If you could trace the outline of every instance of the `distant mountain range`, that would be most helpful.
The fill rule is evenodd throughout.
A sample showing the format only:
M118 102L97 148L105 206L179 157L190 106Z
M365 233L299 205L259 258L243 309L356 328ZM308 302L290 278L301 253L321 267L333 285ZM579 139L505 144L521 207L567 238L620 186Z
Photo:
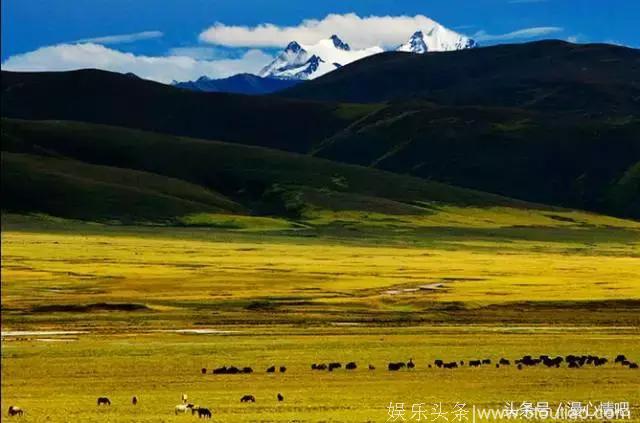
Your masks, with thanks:
M242 73L227 78L215 79L203 76L194 81L178 82L173 83L174 86L195 91L212 92L222 92L253 95L262 94L267 94L285 89L293 86L300 82L299 80L274 78L272 77L263 77L246 73Z
M212 79L204 76L195 81L174 82L174 85L193 90L217 92L229 92L249 94L266 94L295 85L276 81L300 81L314 79L350 63L386 51L382 46L374 46L358 49L354 49L336 34L307 46L292 40L283 51L279 53L273 61L261 69L257 76L246 74L237 75L222 79ZM477 47L477 43L473 40L432 21L432 25L428 28L415 31L405 43L391 50L421 54L432 52L452 51Z
M591 210L640 219L640 51L634 49L602 44L572 44L556 40L436 53L412 54L391 51L350 63L333 72L266 97L189 91L125 75L95 70L42 73L2 72L1 115L16 119L82 121L275 149L314 157L319 165L341 162L545 204ZM73 157L82 150L82 140L87 133L96 138L95 145L110 149L99 157L101 166L129 167L130 156L137 147L143 164L160 168L139 169L175 176L174 170L186 160L179 149L169 148L161 163L148 157L147 146L133 142L119 149L120 136L102 137L103 129L87 128L71 150L56 151L49 142L65 141L48 132L38 135L41 127L28 125L41 140L33 148L34 154ZM256 164L244 156L245 180L227 179L229 163L205 158L188 180L221 190L230 195L238 190L254 199L269 195L275 188L265 180L265 173L278 172L278 162L263 166L259 178L250 172ZM289 163L297 168L295 180L302 185L316 173L297 155ZM3 122L3 149L20 153L15 145L25 126L19 125L9 134ZM209 141L192 142L196 158ZM373 186L378 182L364 179L359 182ZM410 189L398 184L398 191Z

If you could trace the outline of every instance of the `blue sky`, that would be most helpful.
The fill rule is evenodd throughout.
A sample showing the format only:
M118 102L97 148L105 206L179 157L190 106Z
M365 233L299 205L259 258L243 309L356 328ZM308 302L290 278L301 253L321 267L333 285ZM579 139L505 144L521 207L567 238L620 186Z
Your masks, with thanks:
M305 19L323 20L329 14L345 15L352 13L363 19L369 16L409 16L424 15L451 29L477 39L483 45L505 42L520 42L543 38L556 38L580 42L609 42L640 48L640 32L636 29L640 18L640 1L632 0L354 0L291 1L286 0L3 0L2 5L2 68L16 68L16 63L25 68L41 70L49 63L52 69L85 65L93 57L98 67L131 61L134 72L141 56L157 59L143 62L144 72L155 63L157 67L168 66L163 60L168 56L186 56L198 61L191 72L206 71L217 76L253 68L275 54L282 44L281 37L257 39L250 34L235 41L228 39L239 30L246 32L257 25L272 23L275 31L288 26L292 34L297 34ZM79 43L90 43L92 47L80 52L76 62L63 64L60 57L76 54L72 46ZM340 35L351 44L358 43L357 27ZM222 24L224 30L208 38L201 35L216 23ZM62 44L67 50L44 50L35 55L34 50ZM397 22L406 27L407 37L413 32L412 23ZM328 21L320 29L328 31L332 23ZM119 56L120 53L130 53L134 56ZM171 76L162 74L158 79ZM396 42L388 38L386 43Z

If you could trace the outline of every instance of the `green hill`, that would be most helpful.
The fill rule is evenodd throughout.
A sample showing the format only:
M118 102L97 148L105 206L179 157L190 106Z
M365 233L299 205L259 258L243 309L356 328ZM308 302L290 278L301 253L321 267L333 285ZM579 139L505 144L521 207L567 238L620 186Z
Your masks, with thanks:
M637 50L609 45L575 45L557 40L513 45L504 45L456 52L419 55L388 53L363 59L281 94L301 99L192 92L114 73L91 70L71 72L33 73L2 72L2 116L14 118L85 121L246 145L255 145L378 169L529 201L640 219L639 198L634 169L640 159L640 55ZM236 198L236 178L204 185ZM120 166L118 161L103 156L97 164ZM336 103L342 101L384 101L380 103ZM151 172L158 171L144 166L138 169ZM162 165L169 169L176 165L168 162ZM175 172L166 176L183 178ZM260 198L257 208L266 206ZM309 178L302 169L299 177Z
M363 167L337 163L313 157L245 145L193 139L107 126L73 122L27 121L2 119L2 144L3 156L2 177L3 209L11 211L47 212L58 216L88 219L152 220L176 218L190 213L207 212L247 213L296 217L307 207L330 210L354 210L394 214L423 214L425 209L421 203L473 206L538 207L531 204L498 196Z
M117 73L91 69L66 72L49 72L27 73L2 71L1 77L2 93L2 116L26 119L48 119L71 120L106 124L194 137L237 142L299 152L306 152L312 142L330 135L360 115L357 109L370 110L370 106L346 108L338 104L313 102L279 98L220 93L205 93L182 89Z
M542 203L599 211L616 215L639 218L640 190L634 188L630 174L640 160L640 120L636 117L607 117L590 119L562 118L538 111L472 106L435 106L429 103L414 102L391 105L362 119L314 146L313 154L320 157L382 169Z
M197 213L228 213L241 212L243 207L207 189L176 179L134 170L88 164L72 160L25 154L19 154L2 151L2 188L3 208L16 212L39 212L57 216L87 220L133 222L137 220L172 221L175 217Z

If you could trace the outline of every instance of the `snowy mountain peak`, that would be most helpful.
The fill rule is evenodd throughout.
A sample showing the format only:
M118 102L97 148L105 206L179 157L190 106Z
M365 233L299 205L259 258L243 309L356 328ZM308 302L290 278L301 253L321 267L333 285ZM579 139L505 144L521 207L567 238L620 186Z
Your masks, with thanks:
M427 45L424 40L424 35L422 31L418 30L410 37L409 41L398 48L399 51L407 51L418 54L427 53L428 49Z
M299 52L302 48L299 43L295 42L297 41L293 41L289 43L285 49L285 53L286 51L290 52L295 53Z
M432 25L428 28L422 28L414 32L407 42L396 49L398 51L410 52L420 54L428 52L447 51L458 50L477 47L476 42L468 37L446 28L432 20Z
M312 79L334 70L349 63L384 51L381 47L375 46L359 49L353 49L335 34L328 38L320 40L316 44L305 45L292 40L275 59L260 71L259 75L263 77L285 79ZM476 47L476 43L468 37L448 29L434 21L429 20L425 26L414 31L406 43L399 46L396 50L419 54L430 52L457 50Z
M352 50L349 45L334 34L330 37L319 41L315 44L309 45L301 45L294 41L290 42L284 50L270 63L259 72L259 76L284 79L312 79L336 69L351 62L383 51L383 49L376 46L359 50Z
M330 38L336 48L346 51L350 51L351 49L349 45L341 40L338 36L334 34Z

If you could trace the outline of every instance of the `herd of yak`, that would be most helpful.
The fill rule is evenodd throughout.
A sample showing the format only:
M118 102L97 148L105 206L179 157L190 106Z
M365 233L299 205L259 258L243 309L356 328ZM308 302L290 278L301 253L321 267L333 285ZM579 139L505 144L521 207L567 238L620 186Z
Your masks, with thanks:
M539 365L551 368L559 368L565 362L568 368L579 368L590 365L597 367L607 364L609 360L605 357L600 357L596 355L570 355L564 356L554 356L542 355L535 357L528 354L512 362L520 371L525 367L531 367ZM478 367L494 364L490 358L471 360L466 363L462 360L458 361L445 361L441 359L434 360L433 365L428 363L428 368L436 367L446 369L453 369L465 366L472 367ZM212 413L210 409L192 404L187 402L187 396L183 393L182 404L175 406L175 413L186 413L190 410L193 415L197 414L199 418L212 418ZM253 373L253 369L249 367L223 366L212 370L211 374L242 374ZM329 363L313 363L310 368L315 371L333 371L344 367L339 361ZM638 363L630 361L624 354L618 354L614 360L614 364L631 369L639 369ZM413 370L416 366L412 358L407 362L390 362L387 367L389 371L398 371L404 368ZM12 405L8 411L8 416L20 416L24 413L22 408ZM284 372L288 369L284 366L271 366L266 369L267 373ZM511 361L505 358L500 358L495 364L496 368L513 365ZM98 397L97 406L111 406L111 401L106 397ZM244 403L256 403L256 398L252 395L245 395L239 400ZM358 368L356 362L349 362L344 365L345 370L354 370ZM277 393L277 401L284 401L283 394ZM134 406L138 404L138 399L135 395L131 401ZM375 366L368 364L368 370L376 370ZM207 374L208 370L202 367L201 374Z
M559 368L562 363L567 363L567 368L580 368L586 365L591 365L598 367L606 364L610 361L605 357L600 357L596 355L575 355L571 354L564 357L561 356L551 357L547 355L541 355L537 357L526 355L513 361L520 371L525 367L541 365L551 368ZM445 362L440 359L434 360L434 365L439 368L451 369L460 367L465 365L465 361L457 361ZM627 359L626 355L620 354L614 359L614 363L633 369L638 369L638 364ZM492 365L491 359L483 359L481 360L472 360L467 363L469 367L478 367L484 365ZM497 369L503 366L510 366L512 362L504 357L494 364ZM402 367L402 363L389 363L389 370L397 370ZM432 368L431 363L427 367Z
M586 365L601 366L609 362L608 358L595 355L570 355L564 357L560 356L553 357L546 355L535 357L527 355L513 361L514 365L520 370L526 367L541 365L550 368L559 368L562 363L566 363L568 368L580 368ZM233 374L254 373L251 367L222 366L211 371L212 374ZM437 368L452 369L465 366L465 361L445 361L437 358L432 364L428 364L428 368L437 367ZM344 367L339 361L329 363L313 363L310 369L316 371L333 371ZM407 362L390 362L387 367L389 371L397 371L404 368L413 370L416 366L412 358ZM638 369L638 364L629 360L625 355L620 354L614 359L614 363L633 369ZM490 359L487 358L467 361L466 365L470 367L479 367L485 365L490 365L494 362ZM495 364L496 369L502 366L509 366L513 363L505 358L500 358ZM345 370L356 370L358 367L356 362L349 362L344 365ZM278 368L275 366L271 366L266 369L266 373L275 373ZM285 366L279 366L279 372L283 374L287 370ZM201 374L208 374L207 368L201 368ZM372 370L376 369L375 365L369 364L367 369Z

